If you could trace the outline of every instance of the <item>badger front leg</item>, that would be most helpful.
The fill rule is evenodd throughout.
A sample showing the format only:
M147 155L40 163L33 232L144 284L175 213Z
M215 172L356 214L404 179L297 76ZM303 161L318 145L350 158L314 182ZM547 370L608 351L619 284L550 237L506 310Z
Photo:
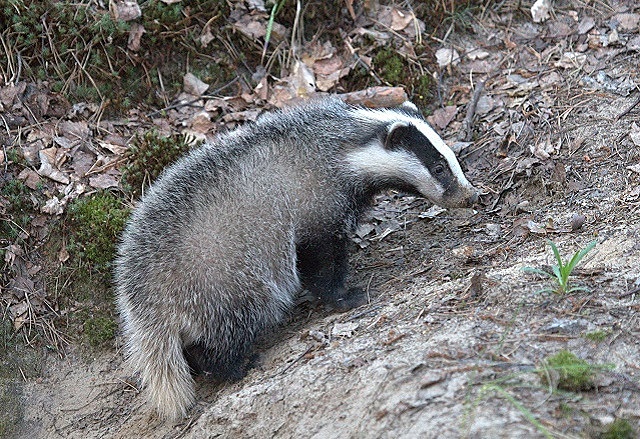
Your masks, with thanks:
M347 237L343 235L325 234L297 245L297 265L303 286L315 296L324 302L340 310L345 311L366 303L366 294L361 288L348 288L346 284L348 268Z

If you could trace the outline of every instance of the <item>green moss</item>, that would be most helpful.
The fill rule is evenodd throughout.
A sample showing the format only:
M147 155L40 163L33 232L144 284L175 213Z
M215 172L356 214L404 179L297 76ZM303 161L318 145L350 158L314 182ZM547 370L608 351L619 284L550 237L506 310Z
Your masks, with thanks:
M599 439L634 439L638 437L636 432L632 426L627 420L623 419L618 419L613 422L605 426L602 433L599 437Z
M583 335L586 339L590 340L597 343L601 343L603 341L610 335L610 331L599 330L595 330L597 331L588 332Z
M422 106L426 105L433 97L433 89L435 86L434 79L428 74L418 76L417 81L415 81L414 90L414 96L413 100L417 105Z
M26 237L24 231L28 229L29 224L39 205L39 201L35 193L30 189L21 181L15 178L4 182L0 179L0 205L5 206L6 217L0 220L0 248L6 246L21 237Z
M407 60L392 48L383 48L378 51L373 58L373 68L376 73L384 82L394 86L403 86L409 95L410 99L420 107L424 107L429 103L433 96L433 90L435 86L434 80L430 75L424 74L412 63ZM415 49L417 54L425 59L431 59L432 55L427 47L422 45L417 45Z
M392 85L399 85L406 82L406 74L405 63L402 57L398 53L391 49L386 48L379 51L374 58L374 65L378 74L383 80Z
M108 192L101 192L79 199L72 203L67 212L68 248L70 255L81 264L87 264L92 268L100 272L109 272L111 263L115 256L115 244L128 216L129 211L116 196Z
M86 319L84 323L84 333L91 346L96 347L101 347L106 345L114 339L117 328L117 324L113 318L109 316L94 316Z
M135 196L140 196L143 191L143 186L147 186L155 180L165 168L187 152L191 148L183 135L174 135L167 137L161 136L157 131L153 130L141 136L137 135L134 139L126 155L127 163L123 170L123 180L125 183L125 190Z
M110 113L127 109L125 98L135 102L143 102L156 106L165 103L154 90L153 81L160 73L165 81L166 94L173 95L178 89L168 89L169 84L177 83L180 88L183 83L180 79L189 66L197 62L222 66L221 62L211 63L212 49L224 52L224 45L217 41L210 42L205 54L197 50L203 25L213 17L228 15L228 6L224 0L185 0L170 5L158 0L142 2L143 14L139 20L146 29L140 47L134 57L128 47L130 23L120 20L114 20L108 10L94 2L71 3L60 0L8 0L0 10L0 23L6 23L5 39L11 43L9 52L21 54L24 75L29 78L47 79L72 102L86 100L110 104L105 108ZM233 70L230 63L214 81L222 85L233 77ZM6 51L0 51L0 64L7 64Z
M587 362L579 358L567 350L563 350L558 353L546 359L547 370L542 372L543 381L547 381L547 375L554 372L558 374L558 380L557 384L558 388L570 391L588 390L593 388L594 367Z

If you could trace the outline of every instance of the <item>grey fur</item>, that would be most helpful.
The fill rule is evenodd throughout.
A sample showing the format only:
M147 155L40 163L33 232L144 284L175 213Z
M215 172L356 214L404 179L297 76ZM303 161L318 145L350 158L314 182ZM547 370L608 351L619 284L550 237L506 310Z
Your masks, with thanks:
M418 187L413 180L431 178L406 151L394 151L393 160L384 163L389 150L380 147L398 125L404 126L418 119L411 108L380 111L355 109L334 98L283 111L271 113L194 151L166 170L147 192L130 219L122 238L116 263L117 304L122 317L127 354L162 418L176 419L185 415L194 401L194 384L184 350L191 349L206 371L225 378L241 378L255 337L280 321L302 287L301 246L308 250L305 273L310 272L309 284L323 299L345 308L360 303L353 292L345 288L342 273L337 278L313 273L314 254L328 249L338 261L336 271L346 266L345 232L354 228L358 217L370 203L373 194L389 187ZM452 184L445 196L422 193L433 201L454 206L468 205L477 199L474 188L463 177ZM325 237L335 240L335 247L322 245ZM411 162L410 171L400 169L409 156Z

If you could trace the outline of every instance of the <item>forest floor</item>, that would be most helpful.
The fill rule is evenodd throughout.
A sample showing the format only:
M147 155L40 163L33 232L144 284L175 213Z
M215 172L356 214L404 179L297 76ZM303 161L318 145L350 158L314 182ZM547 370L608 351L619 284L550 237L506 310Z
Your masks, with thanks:
M537 438L632 438L640 435L640 271L640 170L640 7L634 1L601 3L564 2L541 24L524 15L488 11L471 19L471 31L451 33L439 41L439 98L428 120L458 152L467 176L484 194L476 210L440 210L417 198L385 194L357 231L351 252L352 282L367 287L370 303L345 313L335 313L304 299L271 338L260 344L261 363L237 384L215 384L197 379L197 404L186 419L175 424L158 420L124 361L119 337L103 349L87 350L65 341L63 350L48 346L34 371L5 381L0 414L16 424L8 431L17 438L265 438ZM41 167L25 166L20 178L29 185L41 180L69 188L69 177L83 170L86 191L117 186L121 175L115 167L95 167L97 157L74 147L72 161L56 161L56 155L74 135L102 146L102 164L121 161L126 148L120 120L100 120L102 129L92 129L91 109L42 117L28 135L54 141L20 151L40 157ZM208 135L217 128L212 114L223 114L227 125L253 118L262 107L246 104L238 110L236 101L199 97L195 80L195 97L201 107L180 106L144 124L130 116L128 126L186 127L191 133ZM523 271L523 266L549 270L556 262L547 240L554 242L565 259L596 241L570 277L571 285L585 288L566 293L556 293L551 279ZM28 324L17 288L47 271L24 262L21 273L2 288L2 296L16 329ZM268 106L283 106L291 97L292 73L285 88L263 80ZM64 209L64 195L83 192L74 187L66 194L60 192L42 213L40 228ZM24 110L10 95L17 85L0 89L7 116L19 118ZM459 141L470 104L475 104L472 142ZM17 246L4 253L8 266L26 258ZM47 146L52 167L45 168ZM69 256L58 254L61 264Z

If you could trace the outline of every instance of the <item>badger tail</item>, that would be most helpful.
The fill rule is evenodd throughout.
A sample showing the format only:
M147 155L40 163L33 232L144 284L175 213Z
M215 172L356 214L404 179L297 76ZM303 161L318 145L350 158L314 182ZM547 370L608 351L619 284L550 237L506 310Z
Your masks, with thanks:
M150 331L130 331L128 339L128 348L129 360L140 374L142 387L146 388L150 402L155 407L162 418L174 421L186 416L188 410L195 402L194 382L187 362L184 357L180 335L167 331L163 333Z

